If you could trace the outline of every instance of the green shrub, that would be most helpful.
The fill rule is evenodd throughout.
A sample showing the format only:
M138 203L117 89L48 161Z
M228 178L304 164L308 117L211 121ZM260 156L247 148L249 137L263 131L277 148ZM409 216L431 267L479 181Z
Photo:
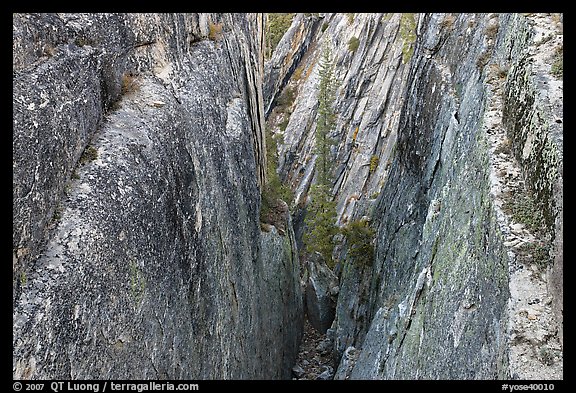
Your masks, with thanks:
M260 222L274 225L279 229L284 229L286 225L285 220L285 216L284 205L279 201L282 200L290 205L294 198L293 194L290 188L282 182L277 172L278 163L277 144L277 138L273 136L272 132L267 129L265 129L267 165L266 170L267 182L263 188L261 196Z
M369 171L370 174L374 173L378 166L379 162L379 158L377 155L373 155L370 160Z
M296 95L296 88L293 86L288 85L284 90L277 100L277 105L286 108L291 107L294 102Z
M98 152L96 148L92 146L87 146L83 152L80 158L80 164L83 165L87 163L91 162L97 159L98 157Z
M332 253L334 248L334 236L339 232L335 224L336 220L336 202L332 198L329 186L325 184L316 184L312 186L309 194L310 200L305 218L305 222L307 230L303 235L303 239L307 254L312 254L317 251L323 256L327 264L330 268L334 268L335 262L332 257Z
M318 86L319 91L318 100L318 116L315 133L315 150L317 157L315 164L316 178L316 184L311 187L308 195L310 200L304 221L307 229L303 236L305 252L310 255L317 251L323 256L330 268L334 267L335 263L332 257L334 246L334 237L338 232L336 224L336 201L334 201L331 193L333 160L330 154L330 147L335 143L329 134L335 127L336 114L333 109L337 85L337 81L334 75L334 64L329 46L325 44L320 62L320 80Z
M358 49L360 41L357 37L352 37L348 42L348 49L353 52L354 52Z
M287 117L281 121L278 125L281 131L285 131L289 122L290 118L288 117Z
M371 228L368 222L363 220L355 220L343 227L342 231L346 239L347 244L348 256L351 259L360 266L371 266L374 258L374 250L373 241L375 236L375 232L373 228Z

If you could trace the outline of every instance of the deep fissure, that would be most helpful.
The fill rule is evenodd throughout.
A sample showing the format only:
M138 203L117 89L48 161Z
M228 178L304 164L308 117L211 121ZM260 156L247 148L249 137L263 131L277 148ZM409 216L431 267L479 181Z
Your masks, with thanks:
M562 14L375 14L351 13L239 14L13 14L13 306L13 378L23 379L563 379L563 225ZM84 151L92 157L75 166Z

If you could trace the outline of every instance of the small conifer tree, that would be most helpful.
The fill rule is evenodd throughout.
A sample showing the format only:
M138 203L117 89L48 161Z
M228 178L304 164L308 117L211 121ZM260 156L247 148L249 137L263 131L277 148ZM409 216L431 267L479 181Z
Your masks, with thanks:
M311 254L316 251L321 253L329 266L333 267L332 253L334 246L334 236L338 231L336 224L336 203L331 195L332 179L331 172L333 163L330 154L330 148L335 142L328 136L335 126L336 115L333 108L335 99L336 85L334 74L333 63L330 49L327 44L324 48L320 64L319 97L318 117L315 134L316 142L315 147L317 156L316 161L316 184L311 187L309 195L310 199L305 220L306 225L308 229L305 233L303 238L307 253Z

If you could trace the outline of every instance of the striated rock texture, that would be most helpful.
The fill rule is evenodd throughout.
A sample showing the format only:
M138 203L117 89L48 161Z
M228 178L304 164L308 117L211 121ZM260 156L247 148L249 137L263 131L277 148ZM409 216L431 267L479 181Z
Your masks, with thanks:
M507 377L506 331L507 327L506 307L508 299L508 264L489 196L489 169L486 130L482 128L485 94L482 70L476 63L487 44L483 33L489 18L480 15L475 29L468 28L468 18L460 16L444 24L445 15L421 15L419 23L419 39L411 64L407 92L401 114L397 155L375 211L378 226L375 262L371 270L366 316L370 323L350 378L423 379L490 379Z
M406 62L410 56L413 39L407 31L415 29L413 17L404 17L400 14L325 14L321 20L321 27L317 30L288 85L297 88L297 97L285 131L276 130L277 134L283 135L283 143L279 145L279 171L295 191L295 204L304 203L309 187L314 180L315 172L314 134L318 107L319 66L323 46L331 47L335 70L337 93L335 109L337 126L329 136L336 141L332 154L335 161L334 170L334 189L339 223L344 224L365 214L373 206L375 199L382 187L394 154L393 147L396 140L401 100L405 87L407 72ZM355 49L350 43L355 37L359 42Z
M296 15L290 27L279 42L273 53L272 57L265 63L264 71L263 92L265 111L266 117L268 117L273 107L274 101L282 90L309 47L318 27L320 19L316 16L307 16L301 13Z
M264 287L262 298L257 300L263 313L261 317L264 322L263 331L265 332L260 339L265 341L259 344L268 351L268 358L263 359L273 370L279 367L281 372L273 376L274 378L291 379L292 375L292 368L296 359L303 334L304 322L303 296L300 280L300 266L290 214L286 212L287 225L288 230L285 236L279 235L277 229L272 225L270 233L262 232L261 241L264 275L263 273Z
M13 378L35 379L98 379L289 378L301 333L302 300L293 234L261 233L259 223L260 184L265 180L262 91L262 17L254 14L16 14L13 19L14 51L13 168L14 272Z

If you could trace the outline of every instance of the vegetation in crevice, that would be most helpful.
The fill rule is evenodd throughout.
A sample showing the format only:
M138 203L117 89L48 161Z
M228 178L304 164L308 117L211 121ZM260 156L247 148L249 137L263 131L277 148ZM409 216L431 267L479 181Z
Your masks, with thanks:
M454 25L456 19L454 15L450 14L449 14L444 17L444 18L440 23L441 28L448 29L452 29Z
M291 114L291 108L294 102L296 95L296 86L288 85L277 99L276 102L276 111L282 115L283 119L278 125L281 131L285 131L289 122Z
M499 23L498 19L493 20L495 21L490 22L483 32L487 40L487 46L482 52L476 61L476 65L479 70L482 71L491 58L494 49L495 43L495 39L498 33L499 29Z
M348 25L351 25L354 21L355 13L346 13L347 17Z
M496 36L499 30L499 24L497 18L495 22L488 25L485 30L485 34L488 39L494 39Z
M414 46L416 39L416 21L414 13L404 13L401 15L400 26L400 35L403 41L402 52L402 61L405 65L411 58L414 51Z
M132 297L138 307L139 303L140 304L143 299L144 294L146 286L146 282L144 277L137 264L135 260L131 260L129 264L130 272L130 288Z
M559 45L556 49L552 62L551 69L551 74L559 79L563 79L563 45Z
M79 162L82 166L97 159L98 157L98 152L96 148L92 146L88 145L84 150L80 158Z
M223 35L223 24L221 23L216 23L210 22L209 25L209 31L208 38L213 41L218 41L222 39Z
M296 13L269 13L267 16L267 21L265 29L266 45L265 56L267 59L271 57L274 50L283 36L289 28Z
M542 225L544 222L544 217L542 212L537 206L532 196L527 193L519 192L511 194L511 197L506 200L503 207L506 212L512 216L515 221L523 224L533 233L538 233L542 231Z
M550 255L550 248L549 244L545 242L538 241L533 243L525 243L518 247L517 251L526 258L528 258L531 263L535 265L542 270L546 269L548 265L552 262Z
M140 84L135 74L127 70L122 76L121 81L121 96L136 92L140 88Z
M513 218L513 220L524 225L538 240L525 243L518 247L516 251L538 267L542 269L546 268L551 262L550 251L550 243L547 239L545 225L544 214L542 210L538 207L533 195L527 192L516 192L508 195L504 202L503 210Z
M358 49L360 40L356 37L351 37L349 41L348 42L348 48L351 52L355 52Z
M274 225L282 233L286 228L286 222L287 206L291 205L294 198L293 193L289 186L283 183L277 171L278 165L278 159L277 146L278 140L282 136L275 136L269 128L265 129L266 143L267 166L266 168L267 182L263 188L261 196L260 223Z
M366 266L372 266L374 258L374 247L373 243L375 236L375 231L366 220L356 220L349 223L341 229L346 239L347 249L347 255L349 259L359 267Z
M379 157L376 155L372 155L370 159L369 170L369 174L373 174L376 170L378 166L379 162Z

